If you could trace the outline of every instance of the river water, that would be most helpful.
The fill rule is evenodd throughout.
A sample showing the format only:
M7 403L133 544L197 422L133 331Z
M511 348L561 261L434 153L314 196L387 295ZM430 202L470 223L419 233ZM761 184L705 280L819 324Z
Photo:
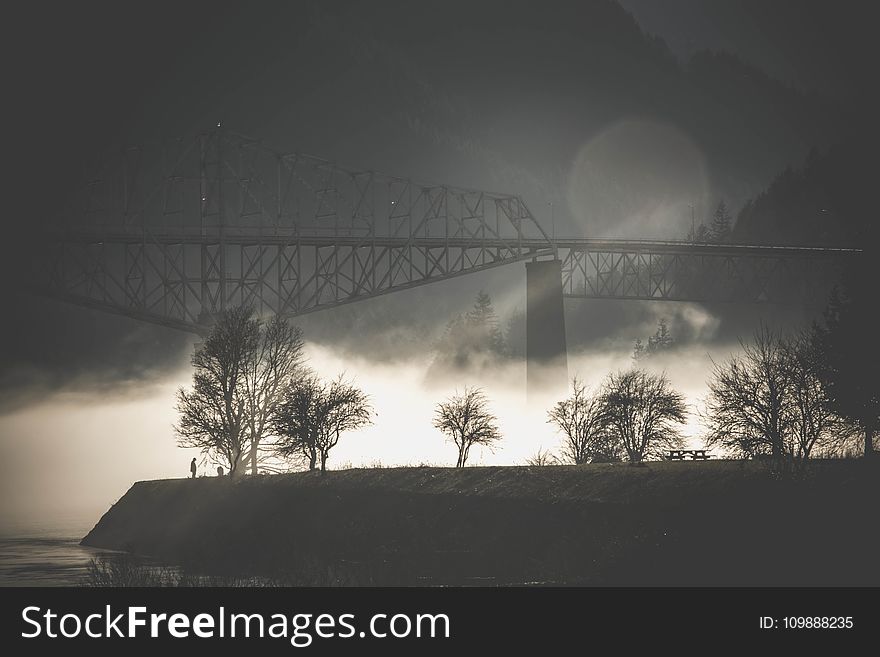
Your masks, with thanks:
M79 542L97 521L98 516L82 514L55 516L46 513L26 520L5 518L0 519L0 586L82 586L90 560L103 551L80 546Z

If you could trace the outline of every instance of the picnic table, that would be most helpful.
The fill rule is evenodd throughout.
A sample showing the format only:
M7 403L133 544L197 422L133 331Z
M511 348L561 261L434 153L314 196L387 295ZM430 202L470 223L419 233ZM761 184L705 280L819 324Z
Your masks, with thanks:
M705 449L675 449L675 450L666 450L666 460L684 460L689 458L692 460L708 460L710 457Z

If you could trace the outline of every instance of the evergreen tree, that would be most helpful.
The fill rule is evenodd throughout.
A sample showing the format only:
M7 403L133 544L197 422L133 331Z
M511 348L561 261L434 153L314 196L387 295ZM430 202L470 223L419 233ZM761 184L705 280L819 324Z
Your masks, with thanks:
M711 241L711 234L709 228L703 223L701 223L694 228L689 229L686 239L688 242L695 243L705 243Z
M814 344L822 359L821 377L827 388L832 408L838 413L857 424L863 432L865 457L874 454L874 437L880 428L880 384L877 376L878 362L875 333L876 306L871 263L864 259L846 272L843 290L834 294L825 315L825 323L815 325L813 331Z
M723 199L718 204L714 213L710 231L710 237L712 242L720 243L729 242L731 235L731 216Z
M471 331L471 341L477 349L486 349L496 354L500 355L504 353L504 341L498 318L489 295L482 289L477 295L473 308L466 315L466 322Z
M639 339L635 340L632 358L635 363L646 359L660 352L668 350L672 348L674 344L674 340L669 330L665 318L661 318L658 323L658 327L654 335L649 337L646 345Z
M441 363L447 367L462 368L467 367L469 363L469 345L466 338L467 330L465 320L460 314L449 320L442 336L435 346L435 363Z
M470 368L481 368L499 360L506 355L504 335L500 327L498 318L488 294L480 290L475 300L473 307L462 316L458 315L448 323L443 335L436 345L432 369L437 368L441 370L460 370Z
M672 347L674 341L668 328L665 318L661 318L658 323L658 327L654 336L650 337L648 341L648 352L651 353L667 350Z
M506 324L506 329L504 333L504 339L506 348L506 352L509 357L515 359L524 359L526 356L526 319L525 312L518 308L508 317Z
M645 358L646 354L645 346L640 338L637 338L634 344L634 348L632 358L634 362L638 362L644 358Z

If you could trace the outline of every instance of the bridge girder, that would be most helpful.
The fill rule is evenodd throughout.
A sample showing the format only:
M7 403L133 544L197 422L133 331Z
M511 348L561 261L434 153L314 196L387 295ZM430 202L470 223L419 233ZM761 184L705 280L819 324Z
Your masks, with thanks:
M401 243L295 242L241 244L236 242L173 243L154 240L135 241L79 240L59 240L46 247L47 262L41 266L39 291L62 300L199 333L209 327L213 317L225 307L250 305L261 314L299 315L553 253L551 249L526 246L470 243L447 244L408 242Z
M552 241L519 196L421 183L375 172L347 169L317 157L276 152L255 140L219 129L187 140L123 150L100 162L68 210L38 238L29 284L34 291L82 305L200 333L227 306L249 304L261 312L293 316L525 260L552 256L561 260L563 293L565 297L695 301L803 302L820 299L829 282L828 267L854 250L841 249L702 244L668 241L564 239Z
M639 244L623 244L603 245L594 243L558 249L562 264L563 294L569 298L592 298L699 302L704 303L735 302L811 305L824 303L836 277L841 256L854 255L858 251L843 249L772 247L746 247L739 245L697 245L662 243L652 248Z
M249 304L262 313L299 314L553 253L551 241L520 198L512 195L423 183L375 172L348 169L314 156L279 153L254 140L220 129L186 140L174 140L163 145L125 149L100 163L66 212L38 240L30 283L39 292L73 302L200 333L218 312L231 305Z

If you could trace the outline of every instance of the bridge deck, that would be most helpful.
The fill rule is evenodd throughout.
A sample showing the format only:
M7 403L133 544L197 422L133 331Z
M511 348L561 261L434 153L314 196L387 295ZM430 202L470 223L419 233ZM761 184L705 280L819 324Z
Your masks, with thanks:
M157 244L215 244L222 241L232 245L251 246L261 245L270 246L297 244L308 246L375 246L397 248L412 246L431 248L469 248L478 246L485 248L508 248L513 245L528 250L545 253L548 249L660 255L685 255L795 257L818 258L861 254L863 249L837 246L718 243L698 243L681 240L646 240L595 238L558 238L550 242L545 239L484 237L478 234L469 236L403 237L362 233L341 234L335 230L302 232L292 229L252 229L236 227L202 229L198 228L145 229L141 228L94 227L87 229L58 230L47 233L47 239L80 244L99 244L104 242L124 244L137 244L145 241Z

